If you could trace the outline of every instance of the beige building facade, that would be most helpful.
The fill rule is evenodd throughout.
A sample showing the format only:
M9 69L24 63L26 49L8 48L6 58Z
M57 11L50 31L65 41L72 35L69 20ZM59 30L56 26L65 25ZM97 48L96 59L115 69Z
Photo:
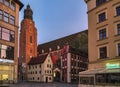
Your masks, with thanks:
M28 77L28 81L39 82L53 82L53 73L52 68L53 70L53 64L50 54L42 54L36 57L32 58L28 64L28 75L27 73Z
M116 63L120 64L119 59L120 61L120 54L119 49L120 49L118 45L119 45L120 41L120 36L119 25L117 24L120 24L120 17L117 13L116 9L117 9L118 6L120 10L120 1L118 0L107 0L102 4L98 6L96 6L96 0L89 0L87 1L88 9L88 23L89 33L88 31L89 37L88 35L89 41L89 60L90 64L89 65L89 69L102 68L106 68L106 64L109 63L114 64L112 63ZM100 15L104 15L105 13L105 18L103 17L100 18ZM103 56L102 54L102 48L104 52ZM105 48L106 52L104 50ZM99 1L101 0L97 0Z
M0 0L0 83L11 83L15 82L15 83L17 82L17 78L18 72L17 73L18 67L17 69L18 63L18 36L19 20L19 13L20 9L24 6L23 5L19 0Z
M86 4L87 2L88 16L88 36L89 58L89 63L88 70L80 73L81 80L80 83L83 84L84 84L84 82L81 77L85 78L85 75L91 78L86 78L89 79L88 83L85 84L88 84L103 85L107 85L111 86L109 84L113 85L114 83L114 86L120 84L120 0L85 0Z

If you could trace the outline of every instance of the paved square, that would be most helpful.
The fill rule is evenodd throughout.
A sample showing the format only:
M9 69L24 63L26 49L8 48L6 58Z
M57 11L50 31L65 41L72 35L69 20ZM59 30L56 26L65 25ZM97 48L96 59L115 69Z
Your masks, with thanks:
M73 84L59 83L21 83L17 84L13 84L9 86L11 87L78 87L78 84Z

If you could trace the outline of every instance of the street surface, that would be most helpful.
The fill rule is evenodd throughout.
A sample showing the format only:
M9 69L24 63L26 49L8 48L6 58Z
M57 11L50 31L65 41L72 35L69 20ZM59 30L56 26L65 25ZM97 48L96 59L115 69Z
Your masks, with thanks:
M12 84L8 86L11 87L78 87L78 84L74 84L60 83L29 83L23 82L25 83ZM5 87L4 85L3 87ZM7 86L6 85L6 87L7 87Z

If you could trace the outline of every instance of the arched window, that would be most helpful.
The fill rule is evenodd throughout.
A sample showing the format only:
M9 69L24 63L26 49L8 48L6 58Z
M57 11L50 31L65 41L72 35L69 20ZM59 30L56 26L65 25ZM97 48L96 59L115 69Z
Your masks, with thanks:
M96 6L98 6L106 2L108 0L96 0Z

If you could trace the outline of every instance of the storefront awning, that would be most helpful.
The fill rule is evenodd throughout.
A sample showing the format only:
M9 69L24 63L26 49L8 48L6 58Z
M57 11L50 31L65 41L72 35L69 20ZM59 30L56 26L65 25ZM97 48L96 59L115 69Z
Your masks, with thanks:
M120 73L120 68L116 69L93 69L81 72L79 72L79 76L85 76L98 74L103 73Z

